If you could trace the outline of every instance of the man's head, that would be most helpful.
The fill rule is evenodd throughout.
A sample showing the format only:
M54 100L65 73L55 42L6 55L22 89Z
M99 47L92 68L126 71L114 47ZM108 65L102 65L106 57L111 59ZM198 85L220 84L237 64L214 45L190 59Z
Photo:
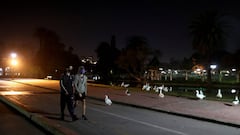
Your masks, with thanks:
M85 68L83 67L85 66L80 66L78 69L78 73L83 74L87 73L86 72Z

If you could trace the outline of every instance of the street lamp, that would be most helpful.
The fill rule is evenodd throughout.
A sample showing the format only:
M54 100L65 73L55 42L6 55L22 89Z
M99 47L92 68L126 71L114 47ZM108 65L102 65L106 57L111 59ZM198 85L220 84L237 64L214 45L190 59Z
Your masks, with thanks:
M12 59L15 59L17 56L17 54L15 53L11 53L10 55Z

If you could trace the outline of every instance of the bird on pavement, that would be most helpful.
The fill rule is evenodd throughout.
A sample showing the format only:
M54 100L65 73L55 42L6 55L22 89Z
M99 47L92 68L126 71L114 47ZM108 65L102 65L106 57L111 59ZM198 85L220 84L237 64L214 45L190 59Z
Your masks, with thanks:
M222 98L222 96L221 89L218 89L218 93L217 93L216 97L221 98Z
M239 104L239 100L238 96L235 96L235 100L232 102L234 105L238 105Z
M129 90L127 89L126 88L125 94L128 96L132 95L131 94Z
M112 103L111 99L106 95L105 96L105 103L110 106Z

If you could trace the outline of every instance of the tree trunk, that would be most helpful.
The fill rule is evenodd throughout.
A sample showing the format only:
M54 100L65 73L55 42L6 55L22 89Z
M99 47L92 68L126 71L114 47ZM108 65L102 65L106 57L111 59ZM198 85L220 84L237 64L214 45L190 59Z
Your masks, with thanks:
M207 81L208 85L211 85L212 83L211 68L208 67L207 72Z

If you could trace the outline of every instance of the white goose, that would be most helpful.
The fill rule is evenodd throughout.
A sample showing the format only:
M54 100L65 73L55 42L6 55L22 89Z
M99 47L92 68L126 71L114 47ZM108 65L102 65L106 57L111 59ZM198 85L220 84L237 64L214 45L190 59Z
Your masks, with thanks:
M150 91L151 87L150 85L149 87L149 83L145 83L147 84L143 85L142 90Z
M159 87L159 92L158 96L162 98L164 98L164 94L162 92L163 88L162 90L159 86L158 89Z
M126 89L125 94L128 96L132 95L131 94L128 89Z
M235 100L232 102L234 105L238 105L239 104L239 100L238 96L235 96Z
M157 92L158 92L158 87L155 85L153 88L154 91Z
M129 87L130 84L125 84L123 81L121 84L121 87L125 87L125 88Z
M218 93L217 93L216 97L221 98L222 98L222 96L221 89L218 89Z
M168 87L165 87L162 89L166 92L168 92L169 91Z
M232 89L231 92L232 93L236 93L236 89Z
M169 87L169 92L172 92L172 87Z
M105 96L105 103L110 106L112 103L112 102L106 94Z
M196 90L196 97L200 99L202 99L206 97L203 93L201 89L199 93L199 90Z

